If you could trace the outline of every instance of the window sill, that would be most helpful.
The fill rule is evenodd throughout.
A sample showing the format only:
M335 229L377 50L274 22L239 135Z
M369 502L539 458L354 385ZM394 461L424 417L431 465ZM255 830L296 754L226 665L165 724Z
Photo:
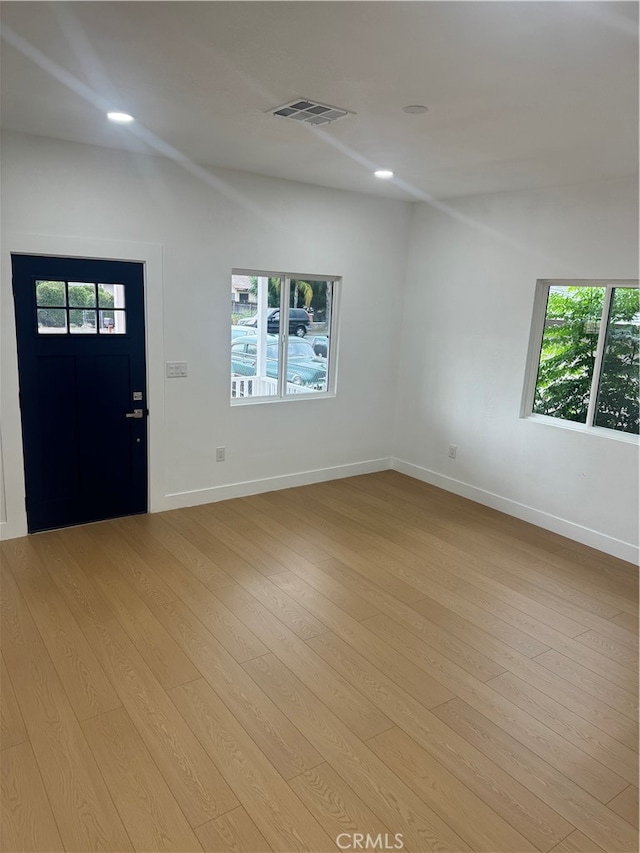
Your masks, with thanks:
M582 424L538 414L530 414L522 416L522 419L539 424L572 431L594 436L636 445L640 445L640 436L610 429Z
M289 395L285 397L271 396L263 396L231 398L230 403L231 407L237 407L277 403L288 403L313 400L335 398L336 392L311 392L307 394L303 393Z

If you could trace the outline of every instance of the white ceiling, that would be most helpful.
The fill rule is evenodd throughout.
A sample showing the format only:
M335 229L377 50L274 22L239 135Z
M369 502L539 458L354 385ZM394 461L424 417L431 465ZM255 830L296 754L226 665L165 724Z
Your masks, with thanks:
M6 129L117 148L168 154L203 164L407 199L565 185L620 177L637 172L638 96L638 5L634 2L299 2L2 2L2 121ZM303 96L356 112L323 130L269 115L269 109ZM131 112L138 121L130 127L114 126L103 117L106 107ZM397 177L387 184L370 176L373 168L391 168ZM429 106L425 115L406 115L401 107L415 103Z

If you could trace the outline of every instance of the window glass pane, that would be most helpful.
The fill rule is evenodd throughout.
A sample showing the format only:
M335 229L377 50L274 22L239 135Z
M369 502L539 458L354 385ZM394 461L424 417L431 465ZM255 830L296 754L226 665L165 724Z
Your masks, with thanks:
M613 292L605 343L605 347L599 385L594 425L635 434L639 434L639 424L640 362L639 355L640 333L640 290L629 288L615 288Z
M65 283L61 281L36 280L36 297L38 306L65 306L66 302L65 287Z
M99 332L102 334L126 334L126 312L122 310L110 309L99 311Z
M331 282L308 279L302 280L293 279L290 284L289 331L286 394L292 394L327 391L330 345L331 317L333 286Z
M549 292L546 309L545 323L532 412L586 424L590 392L601 321L604 292L604 287L552 286Z
M232 308L232 326L237 325L238 321L243 319L247 319L256 314L257 300L257 287L255 283L255 277L246 275L232 275L232 286L231 290Z
M70 309L69 314L69 330L71 334L96 334L97 330L97 319L95 310L87 309Z
M38 333L42 334L47 333L53 333L66 334L67 330L67 313L65 309L53 308L37 308Z
M276 396L278 392L278 380L280 371L278 350L279 314L279 303L282 283L280 277L232 275L231 371L231 398ZM240 297L246 293L246 300Z
M98 305L102 308L125 308L125 286L121 284L100 283L98 286Z
M83 283L69 282L68 287L68 303L71 308L94 308L96 304L96 299L95 284L91 283Z

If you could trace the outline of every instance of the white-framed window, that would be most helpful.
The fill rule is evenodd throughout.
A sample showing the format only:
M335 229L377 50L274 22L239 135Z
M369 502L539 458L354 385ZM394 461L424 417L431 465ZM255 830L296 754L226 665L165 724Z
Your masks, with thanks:
M336 386L336 338L340 277L235 269L232 273L232 295L242 287L248 288L248 301L241 304L232 298L231 333L231 404L307 399L334 395Z
M541 280L537 282L526 382L521 415L587 430L612 431L620 435L639 435L640 347L640 293L637 280Z

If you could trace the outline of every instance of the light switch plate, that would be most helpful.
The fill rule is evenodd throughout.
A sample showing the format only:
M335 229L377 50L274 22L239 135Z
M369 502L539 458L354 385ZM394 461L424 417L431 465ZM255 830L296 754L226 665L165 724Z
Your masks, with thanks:
M167 378L181 378L187 376L187 362L166 362L166 374Z

